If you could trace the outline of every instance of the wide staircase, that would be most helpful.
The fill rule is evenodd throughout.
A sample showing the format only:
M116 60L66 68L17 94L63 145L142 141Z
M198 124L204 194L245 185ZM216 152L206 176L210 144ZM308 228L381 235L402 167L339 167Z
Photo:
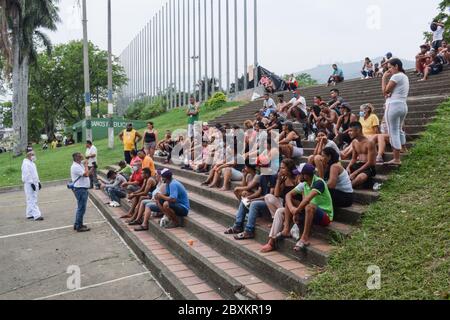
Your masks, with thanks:
M122 208L110 208L105 205L109 200L102 191L92 191L90 195L92 199L138 256L172 297L179 299L204 299L281 300L291 298L301 298L307 291L310 280L325 267L335 245L341 240L349 237L360 221L369 204L379 199L379 193L371 189L355 190L355 203L352 207L336 210L334 222L328 228L314 227L311 246L302 252L294 252L295 243L292 239L280 240L277 252L260 253L261 246L267 242L270 221L263 218L258 220L255 240L235 241L233 237L224 234L225 229L233 225L239 202L231 192L220 192L216 189L210 189L199 185L206 179L205 175L183 170L173 165L162 165L162 159L156 159L158 168L167 167L173 171L176 179L183 183L189 192L192 210L185 222L184 228L169 230L162 229L155 220L151 220L149 232L136 233L119 218L130 207L126 201L122 202ZM426 82L417 82L417 77L408 71L411 81L411 92L409 102L409 113L405 126L410 147L436 113L436 107L450 96L450 72L446 71ZM348 81L337 86L343 96L356 110L362 104L370 102L375 105L377 114L381 117L384 99L381 94L380 79ZM252 119L255 112L261 108L262 101L258 100L218 118L213 122L224 123L241 124L248 119ZM314 95L319 95L328 99L330 88L318 86L303 89L302 94L310 104ZM388 179L390 168L378 164L376 181L383 183ZM305 142L305 156L310 155L314 147L312 143ZM389 151L385 160L391 159L393 155Z

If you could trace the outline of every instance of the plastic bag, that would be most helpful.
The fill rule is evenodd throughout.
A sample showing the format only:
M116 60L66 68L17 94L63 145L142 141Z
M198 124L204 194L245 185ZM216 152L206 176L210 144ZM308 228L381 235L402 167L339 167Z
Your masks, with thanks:
M294 224L294 225L291 230L290 233L292 237L295 241L298 241L300 238L300 232L299 228L297 224Z

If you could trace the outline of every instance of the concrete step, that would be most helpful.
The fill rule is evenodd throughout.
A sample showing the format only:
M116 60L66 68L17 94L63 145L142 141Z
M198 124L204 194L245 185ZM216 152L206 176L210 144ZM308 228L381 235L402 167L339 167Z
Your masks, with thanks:
M262 246L255 240L247 240L239 243L231 237L223 234L225 227L201 215L194 208L184 222L184 228L168 230L161 228L157 222L152 219L149 224L149 233L166 246L169 251L177 254L181 259L183 264L188 265L196 272L205 276L226 299L263 300L285 300L288 292L292 291L302 295L306 292L308 282L314 273L313 269L295 259L278 252L270 254L262 254L258 251ZM123 214L130 208L126 202L122 202ZM192 241L193 245L188 244Z
M163 287L174 299L181 300L221 300L229 298L224 292L215 288L206 275L199 272L189 265L183 262L177 252L171 252L169 247L149 233L136 233L119 218L125 212L120 208L110 208L104 204L110 199L101 191L97 190L92 190L88 193L90 198L128 245Z

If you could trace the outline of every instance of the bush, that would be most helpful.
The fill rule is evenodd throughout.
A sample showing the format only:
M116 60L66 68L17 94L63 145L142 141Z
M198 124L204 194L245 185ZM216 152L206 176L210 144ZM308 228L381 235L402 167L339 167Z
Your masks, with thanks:
M227 99L226 95L222 92L218 92L216 93L215 93L213 97L212 97L207 101L205 103L205 109L209 111L211 111L216 110L221 108L227 103Z
M129 120L149 120L162 114L166 112L166 104L164 99L161 98L156 100L150 104L143 100L139 100L132 103L125 113L125 118Z

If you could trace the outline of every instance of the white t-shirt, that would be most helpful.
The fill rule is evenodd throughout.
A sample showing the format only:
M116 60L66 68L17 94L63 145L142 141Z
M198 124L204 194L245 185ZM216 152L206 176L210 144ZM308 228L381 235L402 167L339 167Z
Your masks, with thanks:
M94 162L97 162L97 148L93 145L92 144L91 148L87 148L86 151L85 156L87 157L95 154L95 157L93 158L89 158L88 161L88 166L91 167L92 167Z
M299 97L294 104L295 105L302 110L305 114L306 115L308 114L306 106L306 100L303 96L299 96Z
M85 171L84 166L75 162L74 161L71 167L71 176L72 182L77 182L74 184L75 188L84 188L89 189L90 187L90 181L89 177L85 177L83 176Z
M406 102L408 97L410 86L409 79L405 74L400 72L392 76L390 80L396 83L396 85L392 93L391 97L387 99L387 102L393 102L398 101L407 103Z
M433 42L435 41L439 41L443 40L444 28L440 26L438 26L436 31L433 32Z
M263 107L266 108L270 109L271 108L276 109L276 105L273 99L271 98L267 99L269 100L264 100Z

